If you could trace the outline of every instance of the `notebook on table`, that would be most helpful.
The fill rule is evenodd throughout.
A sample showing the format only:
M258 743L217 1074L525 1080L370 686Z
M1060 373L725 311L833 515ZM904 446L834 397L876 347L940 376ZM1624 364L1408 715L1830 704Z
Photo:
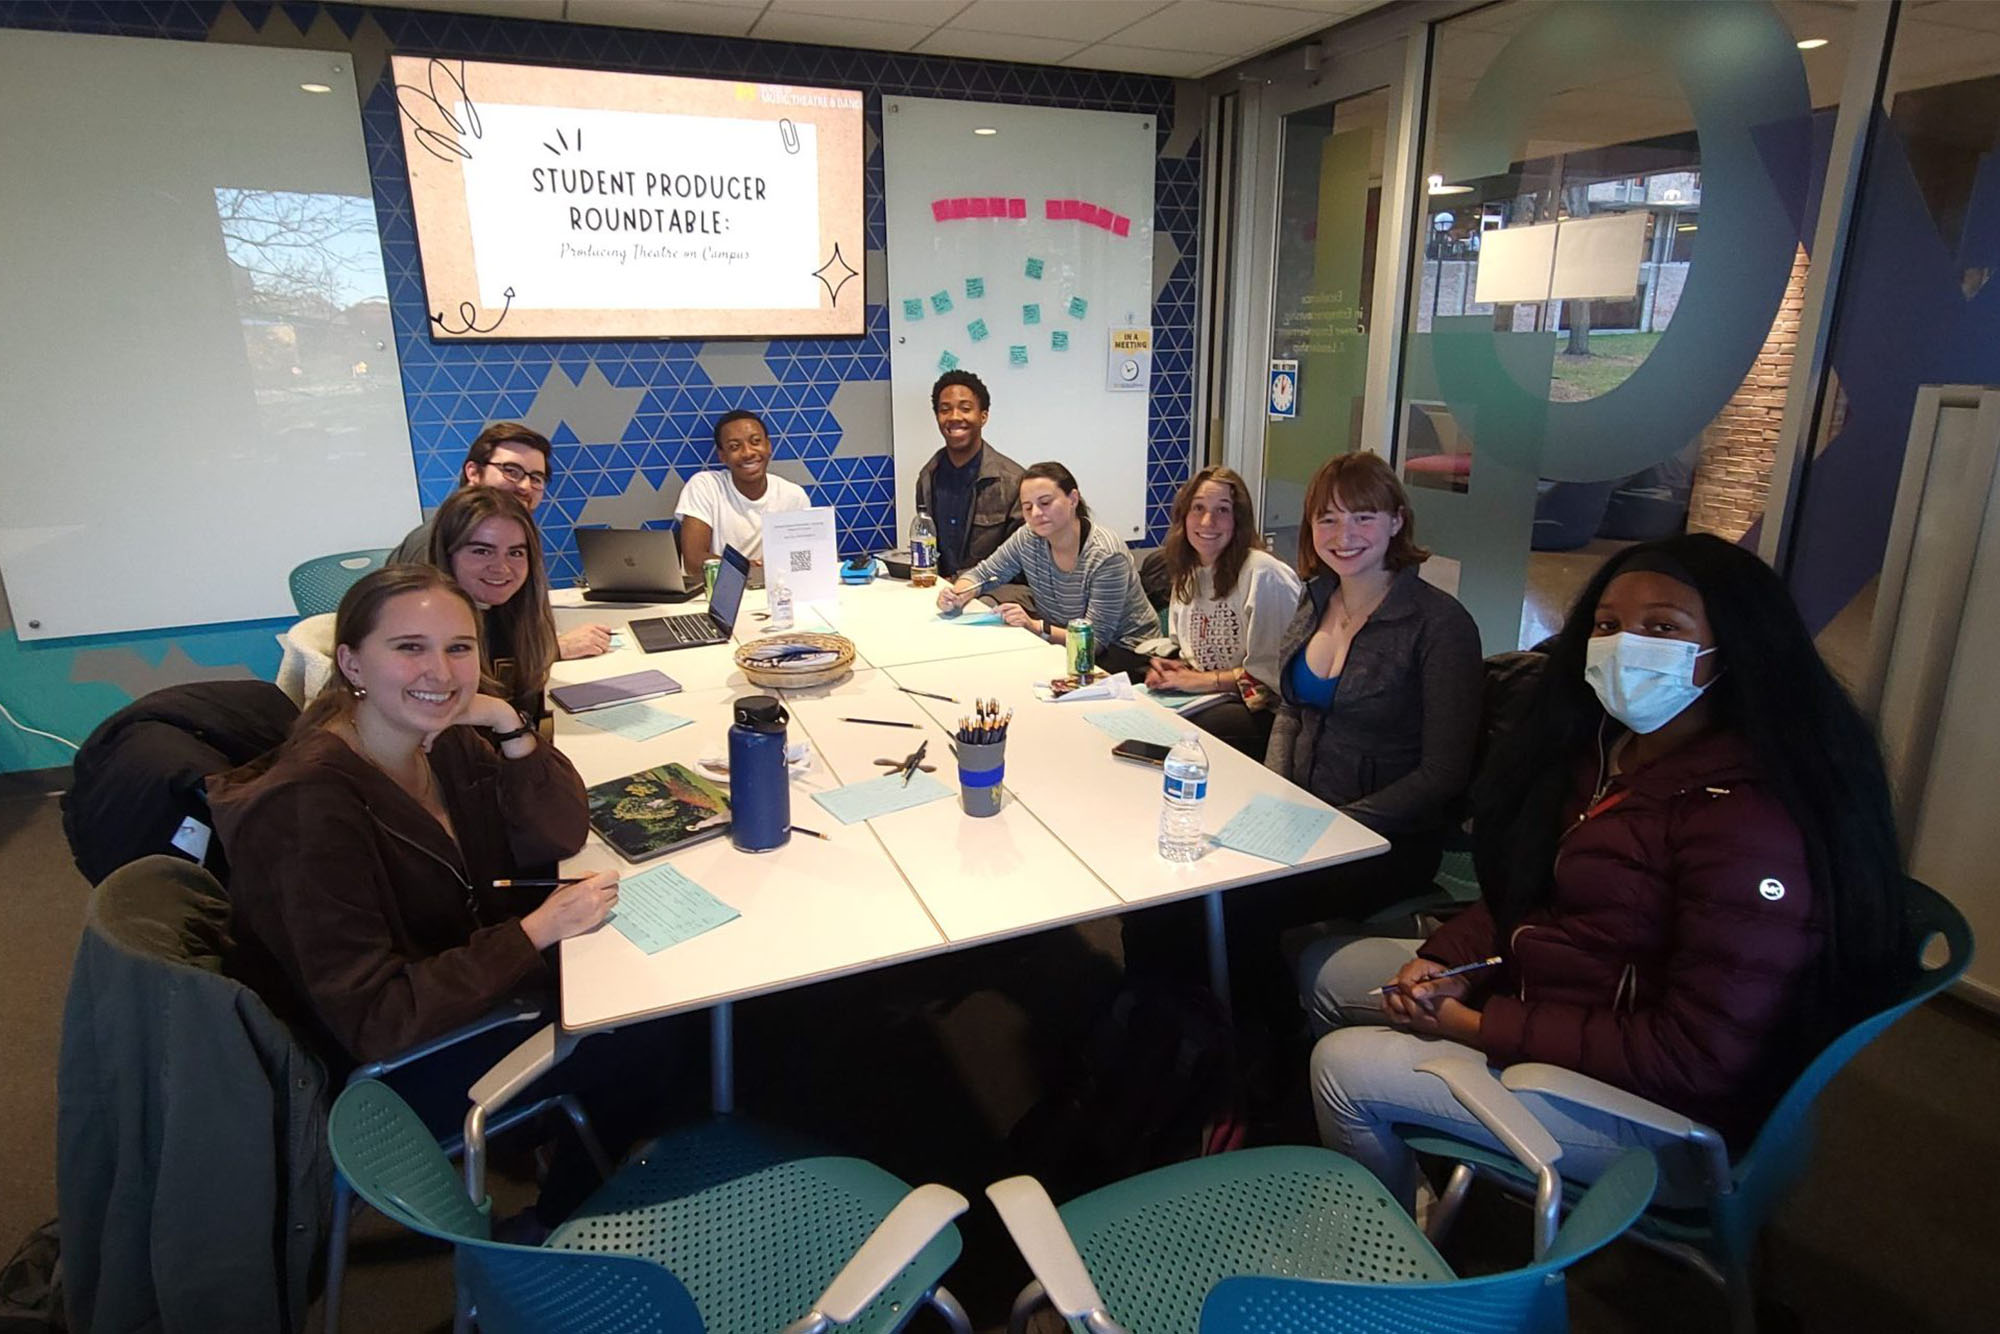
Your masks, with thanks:
M556 704L572 714L651 699L678 692L683 688L679 683L657 670L650 669L596 680L551 688L549 694Z
M631 602L678 602L695 595L686 585L678 544L678 534L670 530L591 528L574 529L586 587L583 596L590 601Z
M724 790L680 763L671 763L592 786L586 792L590 826L627 861L640 862L727 833L730 825L729 798Z
M713 596L707 611L673 616L633 619L628 626L643 651L650 653L729 642L740 611L742 596L749 583L750 561L734 547L725 547Z

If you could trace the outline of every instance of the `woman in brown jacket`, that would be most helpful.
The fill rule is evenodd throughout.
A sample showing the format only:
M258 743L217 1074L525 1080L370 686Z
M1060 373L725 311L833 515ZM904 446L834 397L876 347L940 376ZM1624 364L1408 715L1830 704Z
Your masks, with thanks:
M341 601L336 624L336 674L300 717L288 742L268 757L210 781L210 801L232 868L230 889L238 937L269 952L324 1032L357 1063L387 1057L471 1022L512 994L547 984L541 950L602 923L617 900L617 872L606 871L529 903L508 903L492 882L576 852L589 833L583 785L573 768L506 701L480 693L479 619L470 598L445 574L427 566L391 566L360 580Z

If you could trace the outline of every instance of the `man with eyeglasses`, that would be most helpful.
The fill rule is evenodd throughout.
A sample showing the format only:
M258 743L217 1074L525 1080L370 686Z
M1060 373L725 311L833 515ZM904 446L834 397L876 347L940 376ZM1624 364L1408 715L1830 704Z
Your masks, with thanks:
M461 470L460 486L489 486L512 495L532 515L544 497L550 478L551 445L547 438L522 423L502 421L490 424L470 443ZM609 650L612 627L599 624L580 625L558 636L559 656L564 659L597 656ZM430 546L431 520L427 520L404 538L391 554L388 563L425 563Z

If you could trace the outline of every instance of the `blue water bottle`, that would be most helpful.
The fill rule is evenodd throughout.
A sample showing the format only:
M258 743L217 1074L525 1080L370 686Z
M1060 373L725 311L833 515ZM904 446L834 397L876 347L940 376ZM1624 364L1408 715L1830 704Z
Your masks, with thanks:
M735 847L746 852L764 852L784 845L790 838L790 797L786 759L788 714L777 700L771 696L753 695L736 700L728 741L731 783L732 841Z

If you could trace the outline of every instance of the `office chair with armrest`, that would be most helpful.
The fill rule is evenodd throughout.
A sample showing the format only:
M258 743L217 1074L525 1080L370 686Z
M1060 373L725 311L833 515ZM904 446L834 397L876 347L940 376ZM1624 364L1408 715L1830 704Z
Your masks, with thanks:
M1905 913L1918 951L1917 968L1901 997L1837 1037L1792 1081L1744 1153L1733 1161L1719 1132L1679 1113L1601 1081L1558 1066L1530 1063L1511 1066L1499 1074L1504 1087L1613 1114L1659 1133L1684 1139L1704 1163L1708 1198L1695 1209L1654 1207L1632 1229L1633 1238L1685 1261L1725 1289L1734 1330L1749 1331L1755 1327L1751 1263L1756 1238L1778 1202L1804 1172L1813 1146L1813 1103L1829 1081L1853 1056L1903 1015L1956 981L1969 963L1973 946L1970 928L1955 906L1929 887L1910 880ZM1432 1222L1433 1240L1444 1237L1474 1177L1484 1177L1518 1193L1531 1184L1515 1163L1484 1148L1432 1130L1409 1127L1400 1136L1413 1150L1457 1160ZM1938 937L1946 944L1946 958L1934 968L1925 964L1922 955Z
M1055 1208L1038 1180L1016 1176L987 1190L1035 1278L1016 1300L1009 1331L1021 1334L1035 1308L1046 1300L1076 1328L1103 1334L1139 1329L1149 1334L1233 1334L1237 1331L1425 1329L1559 1331L1568 1327L1562 1270L1618 1235L1651 1200L1658 1172L1650 1153L1636 1149L1620 1157L1557 1230L1555 1209L1561 1198L1560 1146L1478 1060L1448 1055L1417 1067L1440 1078L1540 1182L1535 1262L1510 1273L1461 1280L1373 1175L1351 1159L1330 1150L1295 1146L1250 1149L1184 1162L1127 1179Z
M289 589L297 611L302 618L334 611L349 588L367 574L383 567L392 548L351 551L316 557L295 567L288 576Z
M961 1247L953 1221L967 1206L962 1196L936 1184L913 1189L862 1160L816 1156L731 1119L664 1135L613 1177L538 1248L494 1243L483 1185L483 1128L512 1096L555 1063L559 1043L552 1028L544 1028L475 1087L467 1119L465 1177L462 1184L406 1103L379 1081L360 1081L344 1091L333 1109L329 1133L336 1164L362 1198L411 1229L455 1244L462 1327L474 1314L483 1331L590 1330L817 1334L835 1325L883 1334L899 1329L925 1304L935 1306L959 1334L970 1331L963 1312L939 1281Z

